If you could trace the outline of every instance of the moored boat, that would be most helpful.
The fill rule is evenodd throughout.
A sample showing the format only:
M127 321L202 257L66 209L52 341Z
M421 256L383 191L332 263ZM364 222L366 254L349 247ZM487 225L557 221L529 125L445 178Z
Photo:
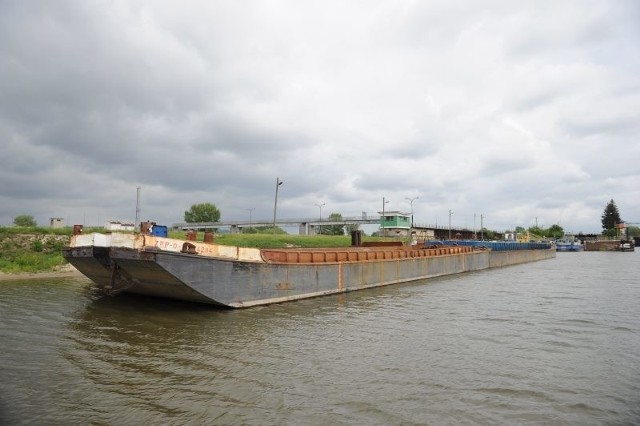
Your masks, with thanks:
M621 240L619 246L619 250L623 252L631 252L635 251L635 245L634 240Z
M79 234L72 236L69 246L63 250L64 257L79 270L109 294L127 292L237 308L276 303L401 283L435 277L551 258L556 255L549 245L538 247L519 247L513 250L459 245L440 245L436 247L393 245L314 249L263 249L228 246L205 242L175 239L155 235L118 233L104 234Z
M561 239L555 241L556 251L561 252L579 252L584 251L584 246L580 240L574 239Z

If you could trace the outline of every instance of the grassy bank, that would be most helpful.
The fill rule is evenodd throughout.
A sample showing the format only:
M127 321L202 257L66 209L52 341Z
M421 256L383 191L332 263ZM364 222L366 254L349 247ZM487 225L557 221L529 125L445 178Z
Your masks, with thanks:
M321 235L309 236L282 234L215 234L215 243L226 245L230 245L244 247L267 248L276 248L299 247L311 248L318 247L345 247L351 245L351 236L337 236ZM172 233L168 237L175 238L184 238L184 233ZM364 241L368 241L377 240L374 237L365 237ZM203 234L199 233L199 240L202 241Z
M43 230L36 228L12 228L8 231L4 228L0 228L0 272L8 273L41 272L52 271L67 263L61 254L61 250L68 241L68 232L51 232L47 229Z
M7 273L24 273L51 272L67 264L61 253L62 248L67 244L72 230L68 228L57 229L47 228L38 228L0 227L0 272ZM345 247L351 244L351 236L331 236L327 235L307 236L284 234L215 234L215 243L242 247L271 248L303 247L307 248L322 247ZM169 237L181 239L185 238L185 232L170 232ZM85 229L85 233L94 232L105 232L100 228ZM364 237L363 241L373 241L381 239L376 237ZM202 241L204 233L200 232L197 239Z

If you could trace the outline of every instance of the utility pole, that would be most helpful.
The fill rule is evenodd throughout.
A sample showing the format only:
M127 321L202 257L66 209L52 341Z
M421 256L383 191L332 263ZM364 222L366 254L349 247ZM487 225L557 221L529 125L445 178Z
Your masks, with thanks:
M483 229L484 229L483 222L484 215L482 214L480 215L481 223L481 240L484 240Z
M326 205L325 204L324 202L317 204L313 204L318 207L319 207L319 223L320 221L319 228L319 234L322 234L321 222L322 220L322 206Z
M416 197L412 198L406 197L404 198L410 202L411 214L411 228L413 228L414 224L414 218L413 205L413 201L419 198L417 195Z
M381 219L382 235L383 237L386 236L385 231L385 205L390 201L386 200L385 201L385 197L383 197L382 210L382 221Z
M139 229L140 209L140 197L141 187L139 186L137 187L136 208L135 217L134 230Z
M476 213L474 213L474 240L477 239L477 235L476 220Z
M252 228L252 211L256 209L254 208L251 208L247 209L249 212L249 228Z
M273 220L273 226L272 233L275 233L276 221L277 203L279 186L283 184L283 182L279 180L278 176L276 180L275 193L274 209Z

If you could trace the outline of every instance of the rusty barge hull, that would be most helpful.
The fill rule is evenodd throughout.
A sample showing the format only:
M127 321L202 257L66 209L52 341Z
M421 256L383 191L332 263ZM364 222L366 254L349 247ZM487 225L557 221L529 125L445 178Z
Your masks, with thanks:
M83 273L109 293L126 292L236 308L277 303L346 292L510 265L555 257L554 250L525 250L514 252L495 252L464 247L446 247L437 249L383 248L374 249L352 248L325 250L263 250L196 244L146 236L141 242L137 236L127 243L98 247L91 245L70 247L64 250L65 257Z
M196 255L161 252L141 252L129 249L112 249L112 259L116 265L133 279L133 285L127 288L128 292L175 298L190 301L217 304L237 308L296 300L393 284L487 268L489 264L489 252L450 255L425 258L382 261L344 262L317 264L256 263L202 258Z

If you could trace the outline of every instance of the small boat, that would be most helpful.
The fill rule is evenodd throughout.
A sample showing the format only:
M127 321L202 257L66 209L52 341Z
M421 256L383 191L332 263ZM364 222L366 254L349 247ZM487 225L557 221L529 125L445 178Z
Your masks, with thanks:
M635 251L635 245L633 240L621 240L620 243L619 247L620 251L625 252L631 252Z
M214 244L212 240L196 241L193 233L187 234L188 239L174 239L148 231L137 234L114 232L109 234L93 233L84 235L78 226L67 247L63 249L63 255L68 261L107 293L113 295L126 292L236 308L277 303L395 284L453 274L534 261L556 257L551 245L525 246L516 243L518 249L497 249L460 245L441 245L434 247L404 245L398 242L388 243L379 246L364 244L350 247L313 249L296 248L278 249L260 249Z
M581 241L575 238L576 237L565 236L565 238L561 239L555 241L556 251L561 252L579 252L584 251L584 246Z

